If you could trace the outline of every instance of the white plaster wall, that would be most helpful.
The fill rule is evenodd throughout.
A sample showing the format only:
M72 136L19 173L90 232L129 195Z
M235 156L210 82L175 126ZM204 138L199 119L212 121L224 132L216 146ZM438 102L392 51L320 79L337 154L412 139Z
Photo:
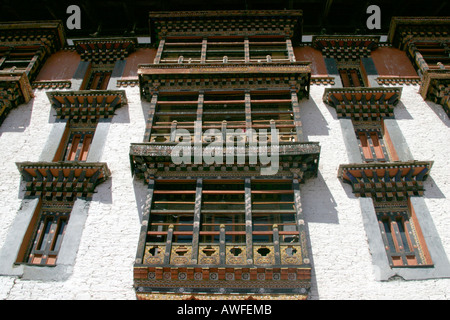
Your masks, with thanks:
M140 101L139 88L128 88L126 92L128 103L117 110L109 129L108 136L101 161L107 163L112 175L111 179L98 186L90 206L72 275L65 281L51 281L47 282L17 279L12 277L0 276L0 299L135 299L133 284L133 265L139 233L142 210L136 207L143 203L146 189L143 183L139 181L134 182L131 174L129 158L129 147L132 142L141 142L144 136L145 124L145 116L148 110L148 104ZM38 161L40 154L52 127L51 106L44 90L36 90L34 99L27 104L13 110L0 128L1 172L8 173L0 175L0 247L5 240L8 229L19 209L23 195L20 191L20 175L15 165L18 161Z
M303 211L307 222L311 245L313 269L313 285L311 299L450 299L450 279L418 281L404 281L378 282L374 280L374 273L358 199L353 196L350 186L341 183L337 178L337 171L340 164L349 163L339 122L334 109L324 104L322 100L324 86L311 86L311 99L301 101L301 114L305 137L310 141L320 141L321 154L318 178L310 180L301 186ZM130 143L142 141L145 129L145 120L149 104L140 100L139 88L125 88L129 104L117 110L111 125L101 161L107 162L112 174L111 179L97 187L97 192L91 202L72 275L67 280L43 282L0 276L0 299L135 299L132 268L135 256L146 189L143 182L132 180L128 155ZM449 152L448 140L450 122L440 106L425 101L417 94L418 86L404 86L401 103L396 108L395 115L414 157L418 160L435 160L430 178L426 183L425 200L446 251L450 257L450 205L448 197L450 193ZM4 242L7 233L20 207L23 194L20 190L20 176L14 162L23 161L37 161L52 127L51 107L44 90L35 92L36 98L12 111L0 128L0 150L2 157L0 163L0 245Z
M375 281L371 257L364 228L358 199L352 194L350 185L341 183L337 178L337 171L340 164L349 163L339 122L334 109L322 102L324 86L311 86L311 98L302 103L302 121L305 134L309 141L319 141L321 146L321 153L318 178L307 182L301 187L303 209L308 225L312 250L313 270L313 285L311 299L450 299L450 279L440 279L417 281L407 281L395 280L387 282ZM450 258L450 235L449 231L450 218L450 193L449 152L450 122L440 106L422 99L418 92L419 86L404 86L401 101L395 109L395 116L415 160L434 160L434 165L431 171L431 177L426 181L424 198L447 254Z

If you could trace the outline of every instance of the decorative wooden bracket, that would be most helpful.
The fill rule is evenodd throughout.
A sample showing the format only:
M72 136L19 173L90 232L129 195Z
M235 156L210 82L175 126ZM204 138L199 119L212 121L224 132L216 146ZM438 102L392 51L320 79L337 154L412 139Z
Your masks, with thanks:
M340 165L338 173L338 177L343 181L352 185L353 193L359 197L372 197L378 201L385 200L391 201L394 200L402 200L409 196L422 196L424 192L424 187L423 183L429 175L433 162L431 161L413 161L411 162L379 163L367 164L354 164Z
M89 199L92 197L96 186L108 179L111 175L106 163L67 162L22 162L16 164L26 184L26 197L37 196L42 196L47 200L55 200L59 201L64 200L71 201L77 197Z

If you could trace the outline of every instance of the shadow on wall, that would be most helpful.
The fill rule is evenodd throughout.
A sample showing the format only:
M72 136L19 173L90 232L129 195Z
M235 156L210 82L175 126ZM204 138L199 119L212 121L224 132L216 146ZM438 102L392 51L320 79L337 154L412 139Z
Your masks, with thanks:
M26 128L30 125L31 121L31 117L34 103L35 103L35 99L33 98L26 104L22 104L11 110L4 120L0 125L0 137L5 132L24 132Z
M402 101L398 101L400 102L394 107L394 111L395 119L398 120L412 120L413 118L409 112L408 112L406 107L405 106Z
M112 196L112 181L113 177L109 177L108 180L107 180L100 184L96 187L95 192L92 198L94 201L98 201L103 204L111 204L113 203Z
M305 219L308 223L326 223L339 224L338 213L336 209L337 205L335 200L322 175L319 170L317 177L309 180L302 185L301 186L302 202L303 212Z
M130 123L129 106L129 104L124 104L126 105L123 105L117 109L116 108L115 114L112 118L111 123L120 123L118 124Z
M437 184L433 179L432 176L432 172L428 177L424 183L425 193L424 191L424 196L425 198L442 199L446 198L446 197L440 189Z
M302 123L302 127L305 141L309 141L308 136L325 136L329 135L329 129L328 124L325 118L324 118L315 101L311 98L307 99L305 98L299 101L300 107L300 116Z
M144 215L144 210L146 202L147 194L147 186L144 182L143 180L138 179L135 177L133 177L133 186L138 213L139 217L139 220L142 224L143 213Z
M450 127L450 121L449 117L446 113L443 107L444 106L442 106L431 101L425 100L426 103L430 108L441 120L447 127Z
M141 106L145 121L146 124L147 122L151 103L145 100L140 100ZM142 137L143 139L143 136Z

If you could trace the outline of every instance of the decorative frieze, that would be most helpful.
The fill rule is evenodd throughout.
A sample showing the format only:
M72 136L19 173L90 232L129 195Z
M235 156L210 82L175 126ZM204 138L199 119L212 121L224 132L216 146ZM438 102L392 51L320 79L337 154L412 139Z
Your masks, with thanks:
M380 76L376 78L376 82L380 85L419 85L421 84L421 80L419 76Z
M49 80L47 81L34 81L32 84L33 89L70 89L72 84L70 80Z

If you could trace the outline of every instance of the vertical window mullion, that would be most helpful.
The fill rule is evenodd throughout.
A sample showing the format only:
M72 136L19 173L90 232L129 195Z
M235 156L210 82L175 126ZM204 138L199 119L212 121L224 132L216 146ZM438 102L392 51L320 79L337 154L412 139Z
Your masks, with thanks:
M68 161L72 161L76 160L76 155L79 143L81 139L81 135L77 134L72 134L70 138L70 141L67 150L69 151L65 160Z
M249 40L247 36L244 40L244 57L245 63L251 62L250 61L250 55Z
M204 63L206 62L207 48L207 38L204 38L202 41L201 53L200 62L200 63Z
M340 69L339 72L340 73L343 84L343 87L351 87L350 79L349 78L346 70L344 69Z
M413 252L418 265L424 262L421 255L419 250L419 246L414 237L410 221L409 222L409 218L408 221L404 221L405 234L407 238L408 243L410 250L410 252Z
M58 219L58 223L54 238L51 246L50 251L54 252L58 252L60 248L63 236L64 236L66 227L67 225L67 221L66 217L61 217Z
M83 146L85 138L85 134L80 133L79 135L80 137L76 146L76 150L74 158L75 161L79 161L80 159L80 155L83 148Z

